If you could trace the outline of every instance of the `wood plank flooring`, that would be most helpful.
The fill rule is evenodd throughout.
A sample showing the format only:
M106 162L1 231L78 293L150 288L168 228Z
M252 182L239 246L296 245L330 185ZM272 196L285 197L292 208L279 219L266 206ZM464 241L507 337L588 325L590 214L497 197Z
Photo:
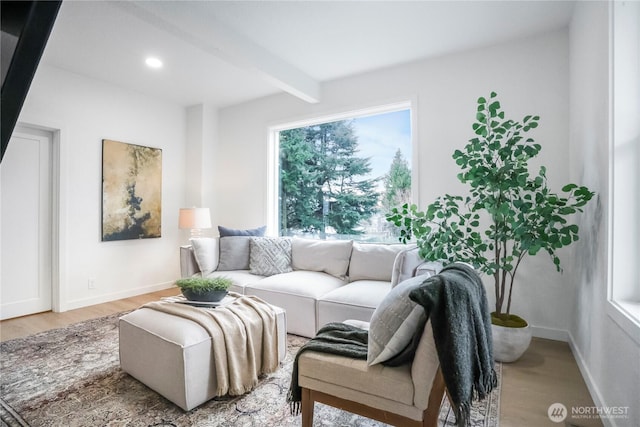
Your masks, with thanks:
M515 363L503 364L500 416L500 427L526 427L563 426L596 427L604 425L599 419L586 418L576 419L571 417L571 407L590 407L594 405L571 351L567 343L534 338L530 347L523 357ZM6 320L0 322L0 341L27 336L36 333L111 314L134 309L147 302L164 297L180 294L176 287L165 290L61 313L48 312ZM553 423L547 415L548 407L554 403L563 403L568 410L570 416L562 423Z
M72 324L95 318L106 316L111 314L135 309L148 302L156 300L164 296L171 296L180 294L180 290L174 287L165 290L136 296L128 298L59 313L49 312L40 313L16 318L0 321L0 341L3 341L26 336L51 329L63 327Z

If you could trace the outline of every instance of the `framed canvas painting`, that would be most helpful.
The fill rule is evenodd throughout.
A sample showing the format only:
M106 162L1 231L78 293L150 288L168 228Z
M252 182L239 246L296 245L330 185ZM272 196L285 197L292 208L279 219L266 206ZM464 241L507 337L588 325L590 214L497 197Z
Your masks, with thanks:
M161 237L162 162L162 149L153 148L104 139L102 143L103 162L102 167L102 241L155 238Z

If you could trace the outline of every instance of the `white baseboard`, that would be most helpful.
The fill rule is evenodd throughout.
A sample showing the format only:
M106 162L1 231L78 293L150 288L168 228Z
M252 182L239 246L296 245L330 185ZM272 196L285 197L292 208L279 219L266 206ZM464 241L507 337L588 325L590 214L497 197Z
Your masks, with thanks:
M582 376L585 382L596 407L605 407L607 406L595 382L577 345L571 333L569 331L569 345ZM605 417L600 419L605 427L617 427L617 424L613 418Z
M531 325L532 335L535 337L541 338L558 341L567 342L569 341L569 333L565 330L548 328L535 326Z
M114 293L104 294L94 297L86 298L75 300L67 301L62 311L70 310L113 301L162 290L175 287L175 281L170 281L142 287L130 289Z
M578 348L570 331L564 330L547 328L541 327L531 326L533 336L535 337L559 341L567 342L569 345L578 367L596 407L605 407L606 403L603 398L587 366L583 357ZM601 419L605 427L619 427L613 418L605 417Z

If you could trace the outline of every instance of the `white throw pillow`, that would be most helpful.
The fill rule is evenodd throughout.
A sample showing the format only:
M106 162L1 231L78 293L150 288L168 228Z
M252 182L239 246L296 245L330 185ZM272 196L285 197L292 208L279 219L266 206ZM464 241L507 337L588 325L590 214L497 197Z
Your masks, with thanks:
M395 259L399 252L403 251L407 246L403 244L360 243L354 242L349 265L349 280L352 282L358 280L367 280L390 281L392 277L392 273Z
M346 276L352 249L353 242L350 240L318 240L298 238L292 239L292 266L294 270L300 270L324 272L339 278L344 279Z
M291 261L291 239L287 238L250 237L250 252L249 269L251 274L263 276L271 276L277 274L292 272Z
M198 265L203 277L208 275L212 272L215 271L218 265L219 258L218 239L216 238L191 238L190 240L197 265Z
M409 295L411 291L419 287L428 277L421 276L406 280L399 284L390 291L373 313L370 323L367 364L372 365L388 361L406 351L411 352L416 350L409 347L412 342L417 343L427 320L423 307L409 299ZM413 339L417 336L418 340Z

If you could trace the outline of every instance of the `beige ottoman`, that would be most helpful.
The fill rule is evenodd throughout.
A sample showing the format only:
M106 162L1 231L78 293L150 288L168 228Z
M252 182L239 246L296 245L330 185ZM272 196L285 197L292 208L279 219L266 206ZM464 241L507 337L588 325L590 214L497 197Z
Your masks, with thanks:
M121 317L119 323L119 347L121 368L135 378L185 410L189 410L209 400L215 396L216 373L213 358L211 338L204 328L191 320L146 308L141 308ZM275 306L277 318L278 354L281 363L286 355L286 319L285 310Z

